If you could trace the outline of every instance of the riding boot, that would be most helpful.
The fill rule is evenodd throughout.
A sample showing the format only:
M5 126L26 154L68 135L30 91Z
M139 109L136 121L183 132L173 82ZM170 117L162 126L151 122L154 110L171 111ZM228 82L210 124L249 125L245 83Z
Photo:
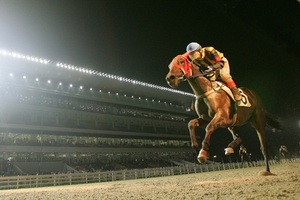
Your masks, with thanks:
M236 86L231 88L230 88L233 94L235 101L235 109L237 110L238 105L239 103L242 99L242 97L237 87Z

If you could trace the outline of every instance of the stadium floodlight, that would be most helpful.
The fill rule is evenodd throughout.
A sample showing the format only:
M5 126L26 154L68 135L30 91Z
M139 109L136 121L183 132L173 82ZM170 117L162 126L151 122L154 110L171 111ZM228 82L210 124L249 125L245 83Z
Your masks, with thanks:
M5 50L0 50L0 54L6 56L7 55L7 51Z
M10 73L9 76L12 77L13 77L13 73Z
M35 81L39 81L38 77L37 79L36 77Z
M44 64L48 64L50 61L51 60L35 57L31 56L27 56L16 52L12 52L5 50L1 50L0 48L0 54L6 56L10 56L14 58L27 60L30 61L39 62Z
M143 82L119 76L105 73L94 70L76 66L59 62L54 62L47 59L41 58L35 56L31 56L9 51L8 50L0 49L0 55L5 56L9 56L13 58L22 59L29 61L30 61L36 62L44 64L52 63L57 67L74 70L84 73L100 76L107 78L115 79L133 84L135 84L147 87L153 88L170 92L175 93L177 93L188 96L195 96L194 94L185 92L178 90L173 89L155 85L153 84Z
M90 88L90 92L91 91L94 89Z
M38 60L40 61L40 63L46 64L50 62L49 60L43 59Z
M51 80L46 81L50 84L51 82Z
M21 57L20 54L12 52L12 57L19 58Z
M72 83L71 85L70 83L69 87L73 87Z
M80 89L83 89L83 86L80 86Z
M26 79L26 77L27 76L23 75L23 79Z
M60 82L59 85L62 86L62 82Z

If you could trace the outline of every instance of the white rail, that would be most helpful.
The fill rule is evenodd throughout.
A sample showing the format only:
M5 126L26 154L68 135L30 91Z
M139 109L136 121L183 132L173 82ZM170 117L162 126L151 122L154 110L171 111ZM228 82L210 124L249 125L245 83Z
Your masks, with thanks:
M91 183L126 180L135 179L143 179L155 177L159 177L179 175L186 174L207 172L212 171L219 171L223 170L243 168L248 167L252 167L246 163L243 164L239 163L227 163L223 164L219 163L213 164L194 165L182 166L168 167L160 168L138 169L132 170L110 171L90 173L78 173L62 174L40 175L18 176L0 177L0 190L7 189L32 188L35 187L56 186L63 185L86 184ZM279 161L271 160L270 165L280 164L284 162L300 162L300 157L295 159L287 159ZM256 166L264 166L264 161L257 161L252 163Z

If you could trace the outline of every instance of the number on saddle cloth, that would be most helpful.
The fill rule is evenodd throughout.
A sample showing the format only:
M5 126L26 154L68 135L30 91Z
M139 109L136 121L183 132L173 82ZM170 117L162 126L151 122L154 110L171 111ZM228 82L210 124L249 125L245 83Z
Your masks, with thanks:
M242 97L242 100L240 101L238 106L241 107L239 106L244 107L251 107L251 104L249 100L247 95L245 94L243 90L239 88L239 91ZM231 91L224 83L217 81L216 82L221 89L224 90L234 101L234 99L233 95Z

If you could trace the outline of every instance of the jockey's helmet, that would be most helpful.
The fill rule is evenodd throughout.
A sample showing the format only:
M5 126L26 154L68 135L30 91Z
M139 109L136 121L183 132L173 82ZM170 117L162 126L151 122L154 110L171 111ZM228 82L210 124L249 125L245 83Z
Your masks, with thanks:
M193 51L198 50L202 48L201 45L196 42L192 42L188 44L186 48L187 53L189 51Z

